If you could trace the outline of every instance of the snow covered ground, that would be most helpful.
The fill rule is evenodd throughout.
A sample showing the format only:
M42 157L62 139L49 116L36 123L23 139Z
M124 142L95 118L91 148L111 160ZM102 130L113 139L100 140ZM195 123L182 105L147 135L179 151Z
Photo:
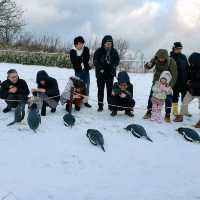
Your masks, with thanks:
M6 125L13 120L13 113L3 114L2 110L6 104L1 100L0 104L0 200L112 200L186 200L200 199L200 145L187 142L174 130L180 126L192 126L199 118L198 102L194 101L190 107L190 111L194 114L192 119L185 119L184 123L180 124L159 124L148 121L144 121L142 117L144 113L151 84L152 74L132 74L131 79L134 84L134 95L136 102L135 117L132 119L120 114L115 118L110 117L110 113L106 110L102 113L97 113L96 92L96 85L94 72L91 72L91 97L90 102L93 106L92 109L83 108L81 112L74 112L77 122L75 127L71 129L64 126L62 118L65 113L64 107L59 106L57 113L53 114L49 112L47 116L42 118L42 124L36 134L29 130L26 124L13 126L8 128ZM60 89L63 89L69 76L73 75L73 71L65 69L40 67L36 66L28 66L9 64L0 64L0 79L4 80L6 73L9 68L17 68L21 78L27 79L30 88L35 86L35 77L38 70L45 69L51 75L58 79ZM142 125L147 129L149 136L153 139L153 143L143 140L139 140L134 137L123 129L130 123L137 123ZM100 148L92 146L86 137L86 132L88 128L95 128L100 130L104 136L106 153L104 153Z

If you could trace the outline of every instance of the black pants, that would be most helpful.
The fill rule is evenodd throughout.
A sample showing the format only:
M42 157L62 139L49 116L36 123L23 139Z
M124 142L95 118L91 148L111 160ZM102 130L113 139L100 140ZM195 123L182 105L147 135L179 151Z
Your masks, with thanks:
M180 87L176 87L176 85L173 89L173 103L178 103L180 95L181 93L181 100L183 103L183 100L187 92L187 87L186 86Z
M16 108L21 101L25 102L26 104L27 98L27 97L20 94L10 94L12 93L8 94L7 98L5 98L9 101L6 101L7 104L9 108ZM18 101L13 101L13 100L17 100Z
M113 85L114 77L112 76L109 77L104 75L105 74L100 74L102 75L99 75L97 79L98 95L98 104L99 106L103 106L104 96L104 90L106 85L107 93L107 101L109 104L109 100L110 98L112 93L112 89Z
M165 111L167 115L170 115L171 114L172 100L172 95L167 95L167 97L165 101ZM148 112L151 112L152 110L152 97L153 93L152 90L151 90L148 101L148 107L147 105Z
M128 111L132 111L134 106L135 106L135 100L133 99L127 100L126 98L126 100L117 96L111 96L109 100L110 108L113 111L124 111L122 110Z

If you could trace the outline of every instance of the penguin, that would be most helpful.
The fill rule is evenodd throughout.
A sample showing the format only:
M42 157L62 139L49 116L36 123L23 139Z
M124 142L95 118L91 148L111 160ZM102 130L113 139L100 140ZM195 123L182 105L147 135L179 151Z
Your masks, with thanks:
M104 144L104 140L103 136L98 130L94 129L88 129L87 131L87 135L86 135L89 139L89 140L92 144L96 146L99 145L104 152L105 152Z
M140 125L136 124L133 124L129 125L124 129L131 132L135 137L140 138L144 138L151 142L153 142L151 138L149 138L145 129Z
M33 103L29 108L29 113L27 119L28 124L30 128L31 129L36 133L37 128L38 128L41 123L41 117L39 113L38 107L36 103Z
M14 117L14 121L8 124L7 126L10 126L16 124L14 123L19 123L20 122L24 119L25 115L25 103L24 102L20 102L16 108L15 111Z
M64 122L64 125L68 127L72 127L71 128L75 125L75 118L72 114L68 113L69 114L65 114L63 118Z
M183 135L183 136L187 141L191 142L195 142L200 143L200 137L198 133L194 130L193 129L180 127L179 129L178 127L177 131L179 132L179 134Z

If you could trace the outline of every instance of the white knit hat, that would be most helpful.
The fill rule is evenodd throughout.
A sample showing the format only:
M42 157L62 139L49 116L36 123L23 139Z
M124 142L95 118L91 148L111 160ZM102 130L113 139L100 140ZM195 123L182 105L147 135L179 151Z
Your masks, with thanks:
M164 78L165 79L166 79L168 84L169 84L172 78L172 76L170 72L168 71L163 71L160 76L160 80Z

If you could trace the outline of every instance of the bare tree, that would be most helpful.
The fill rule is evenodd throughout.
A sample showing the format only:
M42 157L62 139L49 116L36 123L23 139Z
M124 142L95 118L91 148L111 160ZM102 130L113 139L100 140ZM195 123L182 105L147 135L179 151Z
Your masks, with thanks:
M115 47L118 51L120 58L120 59L124 57L124 56L127 52L128 48L128 41L125 40L121 38L119 38L115 40L114 43Z
M0 0L0 41L4 43L9 43L13 40L15 35L20 32L22 28L25 24L23 18L23 12L16 4L14 0Z

